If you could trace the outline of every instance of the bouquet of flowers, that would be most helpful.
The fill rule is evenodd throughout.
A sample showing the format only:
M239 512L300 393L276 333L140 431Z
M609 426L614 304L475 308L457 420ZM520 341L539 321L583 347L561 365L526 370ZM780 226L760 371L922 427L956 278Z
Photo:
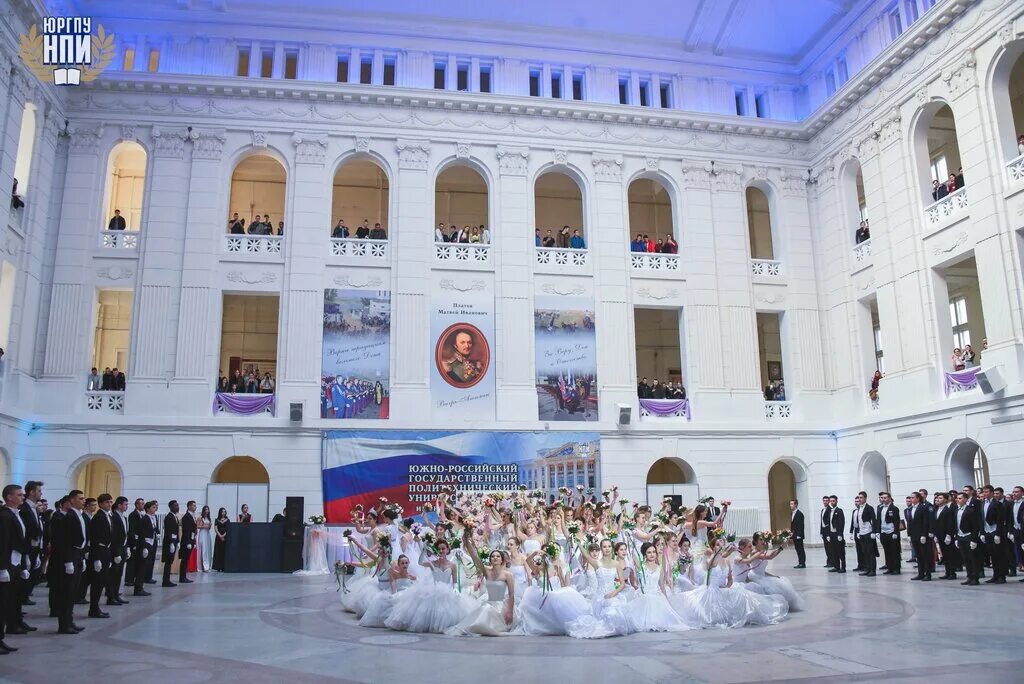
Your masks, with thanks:
M436 552L436 536L430 530L423 532L421 538L423 542L432 552Z
M410 526L409 530L414 537L418 537L422 534L423 527L421 523L415 522Z
M715 527L717 528L709 528L707 534L709 543L712 543L716 540L722 539L726 539L726 533L724 529Z
M628 520L623 522L623 529L628 530L632 530L636 528L636 524L633 520Z
M603 490L602 492L602 496L605 500L609 500L611 495L611 490Z
M610 528L605 530L604 534L605 538L614 541L618 536L618 531Z
M562 496L569 496L571 491L568 487L564 486L560 487L559 487L558 491L561 497Z
M476 527L478 523L476 519L470 515L462 516L462 523L464 527L472 529Z
M309 517L309 523L312 525L322 525L326 523L326 518L322 515L313 515Z
M792 538L792 532L789 530L780 530L776 531L775 535L780 544L784 544Z
M524 484L520 484L518 487L518 491L523 492L527 491L528 487Z
M515 511L519 511L523 509L524 508L524 504L522 500L518 499L517 499L513 501L513 508Z
M486 497L483 501L483 506L487 508L494 508L496 504L495 500L490 497Z
M620 506L624 507L625 509L626 505L630 503L630 500L625 498L620 498L619 501Z
M547 542L541 549L544 556L548 559L553 560L558 558L561 552L560 546L552 540Z
M577 521L573 520L566 525L566 529L569 535L577 535L581 529L581 524Z
M543 491L538 489L531 492L528 497L532 498L542 500L546 497Z
M491 548L487 546L482 546L477 548L477 554L480 560L485 563L489 562L489 559L492 552Z
M374 541L380 546L381 550L390 553L391 547L391 538L387 531L382 530L374 532L373 537Z

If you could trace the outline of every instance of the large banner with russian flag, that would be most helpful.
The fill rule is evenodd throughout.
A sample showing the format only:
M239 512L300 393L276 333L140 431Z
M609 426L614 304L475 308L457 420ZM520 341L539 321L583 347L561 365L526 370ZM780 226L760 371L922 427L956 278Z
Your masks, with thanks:
M537 296L535 300L535 341L538 406L538 418L543 421L598 421L596 332L594 305L591 299L580 297Z
M511 491L522 485L531 490L543 490L549 499L562 487L580 487L599 492L600 435L595 432L521 432L367 431L326 431L322 443L322 471L325 514L329 523L351 523L351 513L359 503L365 511L380 507L381 496L399 505L407 517L420 516L424 503L432 502L439 494L455 490L456 494L470 492Z

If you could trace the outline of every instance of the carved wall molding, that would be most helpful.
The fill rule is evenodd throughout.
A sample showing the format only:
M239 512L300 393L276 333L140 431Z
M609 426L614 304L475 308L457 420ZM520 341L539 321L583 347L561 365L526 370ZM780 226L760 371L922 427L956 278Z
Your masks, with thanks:
M373 276L360 279L349 275L339 275L334 278L334 283L340 286L345 286L360 289L375 289L383 285L383 280L379 277Z
M775 305L784 303L786 299L785 293L775 289L768 291L757 289L755 292L755 301L762 304Z
M715 164L711 176L711 186L714 191L738 191L742 189L743 185L744 173L742 167L738 166L719 164Z
M442 289L453 291L464 292L475 290L479 291L487 289L485 280L474 280L470 282L458 281L451 279L443 279L437 285Z
M574 296L583 295L586 291L582 285L568 286L563 286L551 283L545 283L541 288L542 292L561 296Z
M222 128L217 129L193 129L192 133L193 147L193 159L214 160L220 160L222 156L224 145L226 141L226 130Z
M296 150L295 162L297 163L322 166L325 162L328 139L326 134L322 134L306 132L295 132L291 138Z
M709 167L704 162L683 160L681 165L682 173L682 185L685 188L702 189L710 189L710 180Z
M122 266L112 266L108 267L104 267L97 270L97 276L102 279L113 281L123 280L128 279L134 276L134 270L130 268Z
M885 117L878 121L872 123L871 127L880 146L883 150L900 141L901 135L901 116L897 108L893 108Z
M933 255L939 256L953 252L970 240L969 234L965 231L962 231L956 235L948 245L944 247L939 245L935 246L932 251Z
M360 153L369 153L370 147L370 138L366 137L355 137L355 150Z
M70 138L70 153L76 155L94 155L99 153L99 144L104 132L103 124L94 127L74 126L69 130Z
M254 147L260 147L264 148L268 147L268 132L263 130L254 130L251 131L251 138L252 140L251 145Z
M154 144L154 155L158 157L174 159L181 159L184 155L184 146L185 140L189 138L190 134L187 128L179 127L167 127L153 126L152 133Z
M955 99L970 91L977 86L976 60L973 49L968 49L958 64L943 70L940 78L945 82L951 97Z
M471 155L471 144L464 142L457 142L456 145L456 157L460 159L468 159Z
M426 171L431 149L430 141L404 139L399 139L396 143L396 149L399 155L399 169L421 170Z
M592 153L592 162L597 180L607 182L621 182L621 170L623 159L621 154Z
M568 150L564 149L555 149L553 152L553 162L557 165L567 165L568 161Z
M136 125L129 125L125 124L120 126L120 139L127 141L137 141L136 129Z
M660 169L661 158L649 156L644 158L645 168L648 172L658 172Z
M3 251L16 260L20 254L22 243L21 239L13 235L9 235L3 244Z
M274 283L277 278L276 273L270 271L258 272L236 271L228 272L226 277L229 282L242 283L250 285Z
M518 176L522 176L526 175L529 157L529 147L516 147L499 145L497 148L497 155L499 164L500 175Z
M646 299L657 300L672 299L679 297L679 291L675 288L659 288L643 287L636 291L637 295Z

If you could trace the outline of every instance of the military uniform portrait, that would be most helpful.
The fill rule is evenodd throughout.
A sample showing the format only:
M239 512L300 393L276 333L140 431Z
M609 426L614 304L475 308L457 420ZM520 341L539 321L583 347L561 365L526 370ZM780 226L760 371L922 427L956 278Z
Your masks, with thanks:
M439 373L446 383L457 388L464 389L476 385L485 376L490 360L490 352L488 343L482 332L476 327L467 323L457 323L450 326L439 336L435 351L435 360Z

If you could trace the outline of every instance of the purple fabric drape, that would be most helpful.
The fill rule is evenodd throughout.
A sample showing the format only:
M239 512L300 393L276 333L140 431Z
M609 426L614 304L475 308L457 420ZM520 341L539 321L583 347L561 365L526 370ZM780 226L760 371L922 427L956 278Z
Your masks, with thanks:
M944 385L945 393L947 397L954 386L958 387L963 390L972 389L977 385L976 375L982 369L977 366L956 372L944 372Z
M657 416L674 416L678 413L685 415L686 419L690 421L691 415L688 400L684 399L639 399L640 405L642 407L651 414Z
M215 393L213 405L213 413L217 414L221 409L233 413L245 415L250 415L264 412L269 405L271 414L276 413L275 394L243 394Z

